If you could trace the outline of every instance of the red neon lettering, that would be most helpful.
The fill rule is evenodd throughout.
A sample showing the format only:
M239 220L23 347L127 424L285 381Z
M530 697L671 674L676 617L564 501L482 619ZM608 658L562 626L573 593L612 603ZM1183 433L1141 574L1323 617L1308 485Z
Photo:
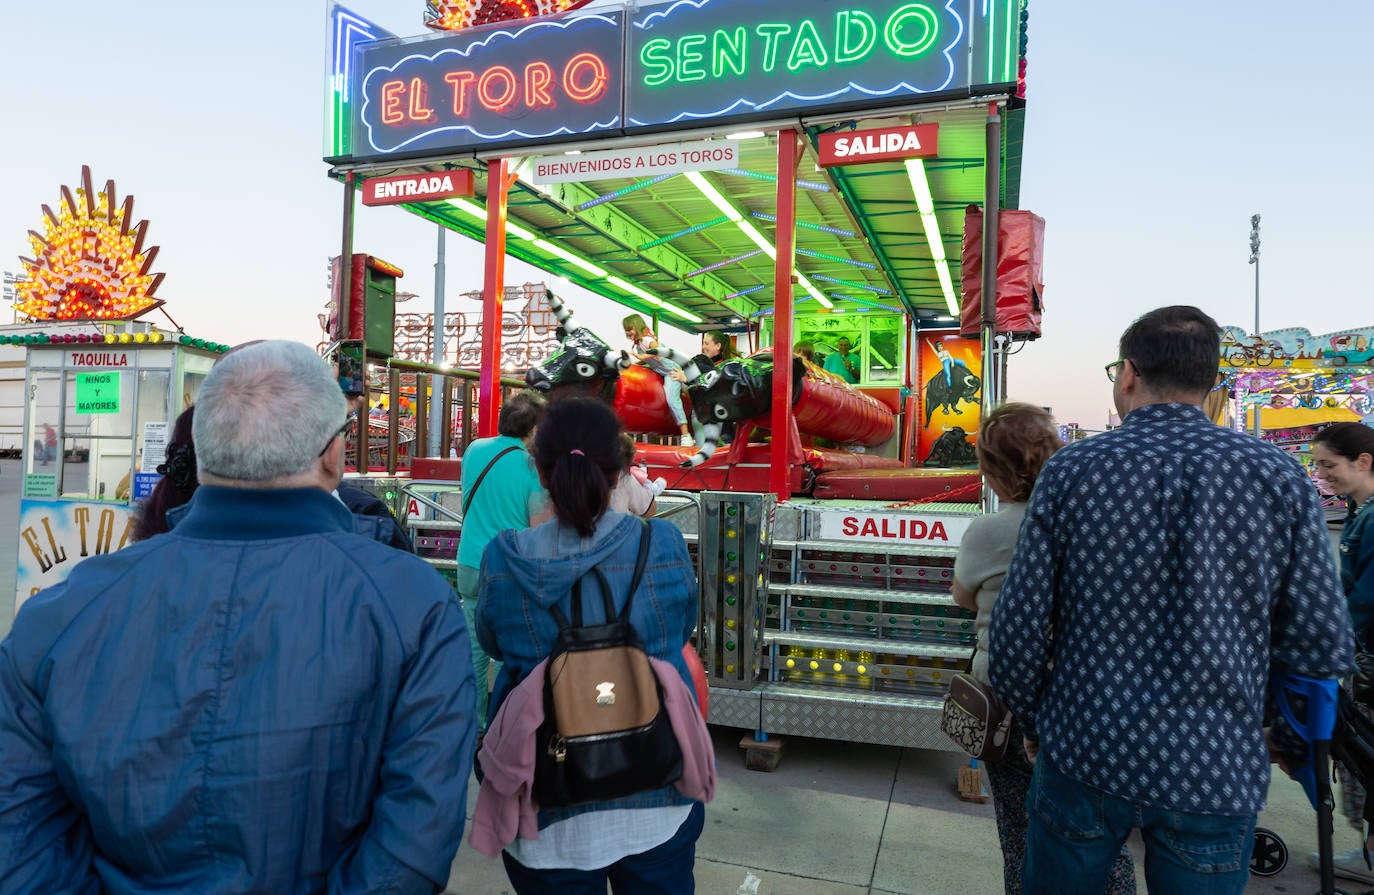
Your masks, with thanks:
M494 112L503 112L515 103L517 98L519 83L515 75L509 68L502 66L494 66L483 73L478 83L478 97L483 106ZM492 95L491 88L494 81L503 81L504 91L501 95Z
M843 534L847 536L855 536L858 532L858 525L855 517L844 517L842 525Z
M399 124L405 120L405 115L402 109L402 95L405 89L404 81L392 81L384 83L381 90L382 98L382 110L381 119L384 124L391 125Z
M609 78L607 66L599 57L587 51L574 56L566 66L563 77L563 89L574 100L583 103L591 103L605 95ZM584 85L579 85L578 80L584 79L583 70L590 74L590 81Z
M445 74L444 80L453 87L453 112L456 117L466 117L468 113L467 100L471 84L475 81L476 77L472 71L455 71Z
M556 103L548 89L553 79L553 73L551 68L546 62L534 62L525 67L525 103L528 108L535 108L539 106L555 107Z
M412 78L410 90L409 117L412 121L425 122L434 117L434 111L427 106L427 86L421 78Z

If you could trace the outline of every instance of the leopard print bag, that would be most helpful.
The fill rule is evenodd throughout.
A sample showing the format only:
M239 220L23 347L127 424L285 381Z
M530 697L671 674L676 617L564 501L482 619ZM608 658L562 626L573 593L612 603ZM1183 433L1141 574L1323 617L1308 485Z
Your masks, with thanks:
M953 676L943 705L941 727L945 734L964 751L974 758L994 762L1002 760L1007 754L1013 715L997 697L992 688L965 672Z

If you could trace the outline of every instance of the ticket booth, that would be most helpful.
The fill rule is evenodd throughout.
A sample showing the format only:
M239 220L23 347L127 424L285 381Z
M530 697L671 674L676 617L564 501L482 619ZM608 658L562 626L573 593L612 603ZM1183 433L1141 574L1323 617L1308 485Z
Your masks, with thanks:
M129 544L136 503L150 494L160 476L155 469L163 462L166 442L176 417L194 402L205 377L226 346L155 332L43 336L27 343L25 413L15 607L40 590L66 579L72 567L88 556L115 551Z

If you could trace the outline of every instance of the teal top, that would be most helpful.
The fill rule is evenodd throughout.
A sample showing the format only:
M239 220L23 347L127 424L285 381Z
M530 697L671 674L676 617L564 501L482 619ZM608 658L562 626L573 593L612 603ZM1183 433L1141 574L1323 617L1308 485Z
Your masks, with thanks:
M851 372L845 362L846 358L842 356L838 350L827 355L824 362L824 369L839 376L851 384L858 384L858 379L857 373ZM855 365L857 371L857 355L851 352L849 356L850 363Z
M458 564L479 570L486 545L500 532L507 529L523 529L529 526L532 512L536 513L548 501L531 458L520 439L501 435L474 441L463 455L461 479L462 493L465 501L480 474L500 452L512 446L518 449L501 457L486 475L465 511L458 553Z

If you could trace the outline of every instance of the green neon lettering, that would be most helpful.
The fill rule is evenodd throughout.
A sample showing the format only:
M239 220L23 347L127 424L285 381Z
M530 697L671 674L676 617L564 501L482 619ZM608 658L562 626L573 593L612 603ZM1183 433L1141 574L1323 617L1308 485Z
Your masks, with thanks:
M692 34L679 39L677 48L678 82L689 82L702 80L706 79L706 70L701 65L705 60L705 54L699 49L707 43L707 37L703 34Z
M780 24L760 24L755 27L756 33L764 40L763 61L763 72L772 72L776 66L778 51L781 38L791 32L791 25Z
M822 69L828 65L828 57L822 41L814 23L808 19L801 22L798 28L797 36L788 60L788 69L794 72L806 65L813 65Z
M878 30L876 22L870 14L861 10L842 10L836 14L836 39L834 60L836 64L843 64L859 61L870 53L876 41Z
M641 51L640 62L647 70L642 82L649 87L661 86L673 77L674 67L671 54L672 46L670 40L660 38L647 41Z
M923 3L911 3L897 9L888 20L884 32L884 39L890 50L899 57L917 57L923 55L935 44L939 31L939 21L935 13ZM903 38L902 31L907 22L912 19L917 20L917 24L923 31L917 40L907 40Z
M747 33L745 27L741 26L736 28L732 34L719 28L713 34L712 57L712 76L717 79L721 78L727 67L737 76L745 76L747 69Z

